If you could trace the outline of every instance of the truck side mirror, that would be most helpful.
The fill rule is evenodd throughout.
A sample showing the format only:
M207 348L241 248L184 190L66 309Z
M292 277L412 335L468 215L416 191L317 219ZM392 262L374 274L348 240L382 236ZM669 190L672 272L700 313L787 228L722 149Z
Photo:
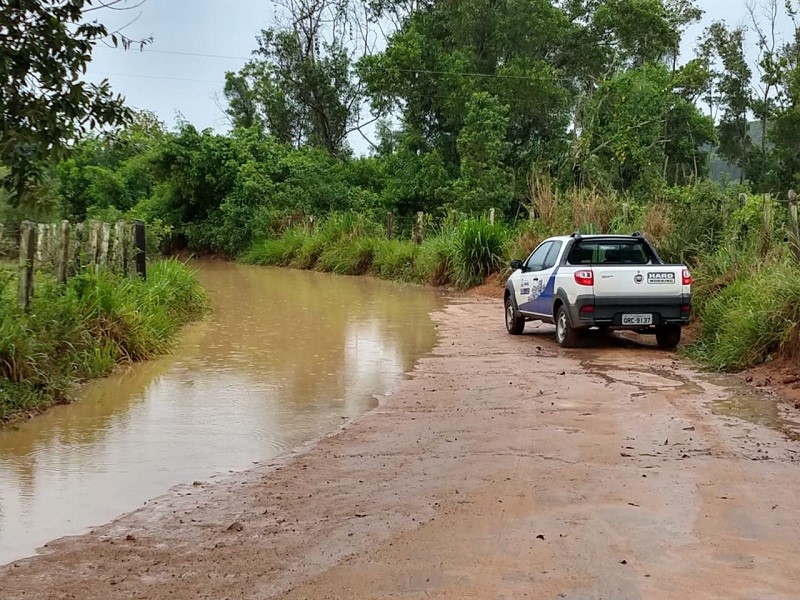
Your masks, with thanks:
M523 268L523 261L516 259L515 259L511 261L510 265L511 269L515 271Z

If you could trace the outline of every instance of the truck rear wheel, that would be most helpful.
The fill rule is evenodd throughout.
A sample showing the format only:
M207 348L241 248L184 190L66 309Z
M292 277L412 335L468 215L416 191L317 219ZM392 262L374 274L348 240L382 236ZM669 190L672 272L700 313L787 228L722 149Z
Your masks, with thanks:
M515 335L519 335L523 333L525 326L525 318L517 311L513 300L509 294L505 300L505 322L508 333Z
M556 340L559 345L566 348L573 348L579 345L582 338L581 332L572 327L565 307L563 305L557 310L555 323L556 325Z
M681 327L677 325L667 325L665 326L661 326L656 329L656 338L658 347L664 350L674 350L680 342L681 336Z

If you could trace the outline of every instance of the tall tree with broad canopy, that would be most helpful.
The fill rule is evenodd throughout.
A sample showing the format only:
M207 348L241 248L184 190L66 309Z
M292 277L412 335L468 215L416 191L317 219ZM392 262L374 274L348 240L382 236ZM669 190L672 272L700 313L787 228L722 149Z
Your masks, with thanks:
M258 38L254 58L239 73L227 72L224 92L229 103L228 113L234 127L254 127L261 128L280 140L298 147L306 145L322 148L332 155L347 154L346 140L349 133L358 129L363 90L353 68L354 56L369 50L375 40L362 3L351 0L278 0L278 25L262 31Z

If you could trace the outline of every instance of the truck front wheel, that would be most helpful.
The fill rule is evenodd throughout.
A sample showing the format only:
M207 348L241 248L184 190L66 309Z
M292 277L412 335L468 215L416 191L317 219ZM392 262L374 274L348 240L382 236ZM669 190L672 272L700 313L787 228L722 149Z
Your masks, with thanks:
M509 294L505 300L505 322L508 333L515 335L519 335L523 333L525 326L525 318L517 311L513 300Z
M681 327L677 325L664 325L666 326L661 326L656 329L656 339L659 348L670 351L675 349L680 342L681 336Z

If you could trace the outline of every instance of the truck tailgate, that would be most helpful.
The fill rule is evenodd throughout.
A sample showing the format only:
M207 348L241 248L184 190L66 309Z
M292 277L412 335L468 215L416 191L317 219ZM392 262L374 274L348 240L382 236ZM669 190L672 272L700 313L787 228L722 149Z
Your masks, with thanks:
M659 265L594 265L594 294L597 299L606 298L662 298L673 297L679 300L685 292L683 284L683 266Z

